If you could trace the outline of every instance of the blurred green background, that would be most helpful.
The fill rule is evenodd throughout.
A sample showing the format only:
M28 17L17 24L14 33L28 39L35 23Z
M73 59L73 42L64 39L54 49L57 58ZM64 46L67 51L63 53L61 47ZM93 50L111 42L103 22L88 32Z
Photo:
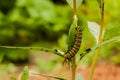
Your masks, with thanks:
M67 43L66 43L68 31L73 19L73 12L72 10L65 0L0 0L0 45L11 46L34 46L45 47L53 49L57 48L63 51L67 50L66 49ZM106 40L120 35L120 23L119 25L120 20L119 16L120 14L120 0L105 0L105 16L104 27L105 31L104 40ZM19 64L20 63L27 62L31 61L32 57L31 56L31 51L18 49L10 49L0 48L0 62L3 63L8 63L10 62ZM83 0L83 1L79 8L78 9L78 13L87 21L91 21L96 22L100 25L100 10L98 4L95 0ZM100 59L109 60L114 62L118 64L120 63L120 42L115 42L101 47L100 55ZM44 63L44 61L49 57L45 58L50 54L45 53L45 55L39 55L37 58L36 62L39 68L43 70L45 69L50 70L55 66L57 62L62 63L63 59L57 57L53 57L50 59L53 59L47 62L49 63ZM86 50L84 49L92 47L96 44L94 38L88 30L86 30L83 35L83 39L82 46L80 50L81 51ZM90 55L85 56L81 64L87 64L91 63L92 58L92 54L88 54ZM41 65L47 65L53 67L45 67ZM33 50L32 54L36 53ZM79 58L79 53L78 56ZM55 55L50 55L53 56Z

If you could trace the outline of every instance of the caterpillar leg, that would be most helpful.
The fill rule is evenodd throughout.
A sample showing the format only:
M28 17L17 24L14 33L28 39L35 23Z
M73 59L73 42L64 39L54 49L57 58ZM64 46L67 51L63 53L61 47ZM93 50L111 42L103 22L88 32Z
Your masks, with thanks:
M67 59L66 58L63 62L63 66L67 67L70 71L70 61Z

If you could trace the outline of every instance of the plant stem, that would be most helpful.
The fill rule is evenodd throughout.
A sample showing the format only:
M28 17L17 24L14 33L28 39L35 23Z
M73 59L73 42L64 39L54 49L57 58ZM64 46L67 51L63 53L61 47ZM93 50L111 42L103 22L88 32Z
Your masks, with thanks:
M72 67L71 65L72 71L72 80L75 80L76 72L75 74L76 70L76 57L75 55L72 59ZM76 19L77 21L76 10L76 0L73 0L73 4L74 12L74 21L76 21L76 25L77 27L77 23Z
M30 74L39 75L40 76L53 78L60 80L69 80L58 76L53 76L44 74L32 72L30 72Z
M23 49L27 50L25 49L31 50L29 49L33 50L37 50L41 51L50 52L62 57L64 57L64 56L63 52L55 49L55 50L50 49L41 47L21 47L9 46L0 46L0 48L6 48L19 49Z
M74 11L74 15L76 15L76 0L73 0L73 5Z
M98 41L98 43L99 45L102 40L102 36L103 34L102 35L103 31L104 17L104 0L101 0L101 6L100 10L101 14L101 22L100 29L100 33ZM93 60L91 74L90 72L89 80L92 80L95 68L98 58L99 54L99 50L101 49L97 48L95 53L96 53Z
M112 38L108 40L104 41L97 45L90 49L94 50L93 51L102 46L112 42L115 41L120 40L120 36L118 36L113 38Z
M100 11L101 13L101 22L100 33L99 37L98 44L102 41L102 37L103 33L102 35L103 31L104 19L104 0L102 0Z
M72 59L72 67L71 65L72 69L72 80L76 80L75 79L76 72L75 74L76 70L76 59L75 55Z

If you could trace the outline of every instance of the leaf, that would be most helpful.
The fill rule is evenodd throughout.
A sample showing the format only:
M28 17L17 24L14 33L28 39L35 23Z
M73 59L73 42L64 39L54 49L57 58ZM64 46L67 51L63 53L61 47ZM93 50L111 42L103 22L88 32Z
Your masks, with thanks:
M91 51L93 51L100 47L105 45L114 41L116 41L120 42L120 36L115 37L108 40L104 41L97 45L91 48Z
M37 19L44 20L49 22L54 18L55 12L53 3L49 0L28 0L27 3L27 9L30 16L36 19L37 17Z
M77 16L74 16L75 18L73 22L70 27L68 37L67 44L68 42L68 50L66 51L69 51L72 47L74 43L75 37L75 33L76 29L74 29L78 26L80 27L80 29L84 30L84 29L87 25L87 21L85 20L84 19L82 15L81 14L77 14ZM77 24L78 24L78 25L77 25Z
M87 24L87 22L84 17L81 13L77 13L78 23L77 21L78 27L79 25L82 30L82 32L85 28L85 27L89 26Z
M94 50L100 47L105 45L106 44L110 43L114 41L120 41L120 36L116 36L118 37L115 37L111 39L105 41L101 43L100 44L93 47L92 50Z
M77 26L77 20L78 19L74 20L70 27L68 37L67 44L68 42L68 50L66 51L69 51L72 47L74 43L75 35L75 29Z
M67 46L67 42L66 44L67 39L67 35L65 34L64 34L58 39L58 43L60 47L62 50L66 50Z
M88 22L88 27L90 31L95 38L97 43L98 43L98 41L100 30L100 25L96 24L98 23L92 22Z
M78 8L79 7L83 0L76 0L76 8ZM73 7L73 0L66 0L67 2L71 7L72 9Z
M29 71L27 66L25 66L21 76L21 80L29 80Z

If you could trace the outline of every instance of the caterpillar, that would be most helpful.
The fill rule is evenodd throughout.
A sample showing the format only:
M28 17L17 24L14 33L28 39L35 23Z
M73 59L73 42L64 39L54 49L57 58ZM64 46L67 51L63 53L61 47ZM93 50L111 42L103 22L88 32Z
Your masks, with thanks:
M66 60L71 60L72 57L75 56L75 55L78 51L81 45L82 39L82 31L79 26L77 28L76 26L75 37L74 43L71 49L65 53L64 57L66 62Z

